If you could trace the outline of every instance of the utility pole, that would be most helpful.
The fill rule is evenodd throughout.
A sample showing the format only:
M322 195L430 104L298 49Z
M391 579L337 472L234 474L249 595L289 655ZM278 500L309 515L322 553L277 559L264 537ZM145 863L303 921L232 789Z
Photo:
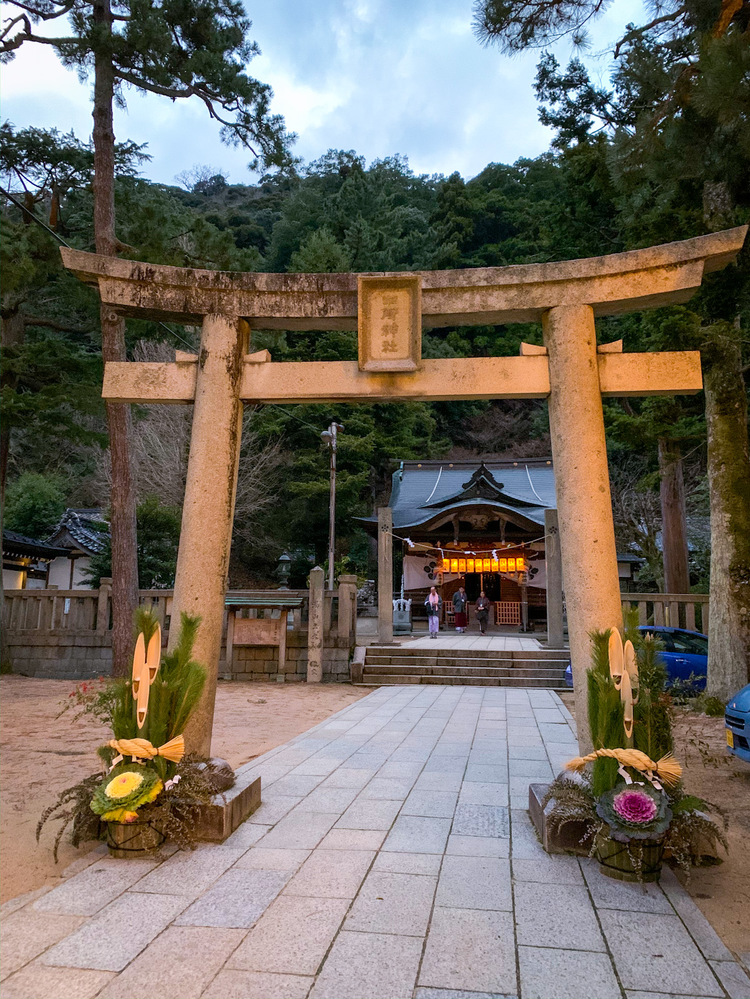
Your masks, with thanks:
M329 446L330 464L329 529L328 574L328 590L334 590L334 562L335 540L335 509L336 487L336 469L337 435L339 431L344 429L342 425L332 421L328 429L320 434L322 439Z

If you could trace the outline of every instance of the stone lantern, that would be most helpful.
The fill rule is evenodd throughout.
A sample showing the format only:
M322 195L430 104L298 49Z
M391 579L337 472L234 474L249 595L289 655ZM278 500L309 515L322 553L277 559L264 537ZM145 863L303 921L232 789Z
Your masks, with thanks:
M288 590L289 588L288 584L291 567L291 557L284 551L279 558L278 562L277 575L279 579L279 590Z

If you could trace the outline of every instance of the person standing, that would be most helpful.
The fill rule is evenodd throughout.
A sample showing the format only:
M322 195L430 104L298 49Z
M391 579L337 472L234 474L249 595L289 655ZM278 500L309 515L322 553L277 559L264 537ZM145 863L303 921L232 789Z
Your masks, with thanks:
M429 631L431 639L437 639L438 635L441 610L442 608L442 600L435 586L432 586L430 591L424 603L427 608L428 622Z
M456 632L463 633L466 629L468 621L467 618L467 612L468 598L462 585L457 592L453 595L452 603L453 603Z
M486 632L489 616L489 612L491 608L491 603L482 589L475 605L476 615L480 628L480 632L483 636Z

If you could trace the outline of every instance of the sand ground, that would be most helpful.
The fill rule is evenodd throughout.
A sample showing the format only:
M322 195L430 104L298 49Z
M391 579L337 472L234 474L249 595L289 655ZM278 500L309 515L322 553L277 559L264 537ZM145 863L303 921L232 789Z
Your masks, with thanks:
M35 829L42 810L55 801L58 793L100 768L96 750L111 735L89 716L74 721L75 711L59 712L76 686L75 682L12 676L0 677L0 856L0 902L58 879L67 866L96 844L77 850L63 840L56 865L51 854L55 828L50 825L43 831L40 845L36 844ZM212 751L236 767L303 732L370 692L344 684L317 685L264 683L219 683Z

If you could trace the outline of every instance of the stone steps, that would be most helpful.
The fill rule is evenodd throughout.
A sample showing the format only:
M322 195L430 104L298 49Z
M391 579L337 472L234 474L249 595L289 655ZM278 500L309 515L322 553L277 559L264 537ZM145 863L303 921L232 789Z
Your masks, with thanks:
M535 661L556 660L570 662L569 650L552 650L544 649L522 650L468 649L462 650L442 647L438 644L434 647L424 647L412 648L408 646L382 645L372 644L366 650L368 659L375 657L395 657L401 659L428 658L433 659L438 657L451 659L466 658L473 660L489 660L504 659L508 660L531 659Z
M369 646L366 651L362 672L361 685L368 686L407 684L432 684L530 687L565 690L564 673L569 661L569 653L556 650L526 650L522 651L466 650L456 654L448 649L401 648L396 649L392 646Z
M528 688L530 687L564 691L568 689L563 681L550 677L529 677L519 676L501 677L476 674L472 676L439 676L435 675L402 673L392 674L372 674L365 670L362 681L356 686L372 686L420 684L499 686Z
M513 659L506 656L498 656L492 659L474 659L468 656L452 657L446 654L436 656L415 656L411 657L393 656L366 656L365 662L367 667L379 668L406 667L437 669L446 667L472 669L493 669L502 668L512 670L532 667L547 670L560 670L564 672L570 657L552 660L538 660L531 656Z
M368 672L374 674L392 674L400 672L406 672L418 675L444 675L469 676L479 674L491 676L531 675L550 676L564 676L564 666L550 666L529 661L520 662L513 665L501 664L487 664L480 666L468 666L456 663L436 665L421 663L415 663L406 665L371 663L366 660L364 668Z

